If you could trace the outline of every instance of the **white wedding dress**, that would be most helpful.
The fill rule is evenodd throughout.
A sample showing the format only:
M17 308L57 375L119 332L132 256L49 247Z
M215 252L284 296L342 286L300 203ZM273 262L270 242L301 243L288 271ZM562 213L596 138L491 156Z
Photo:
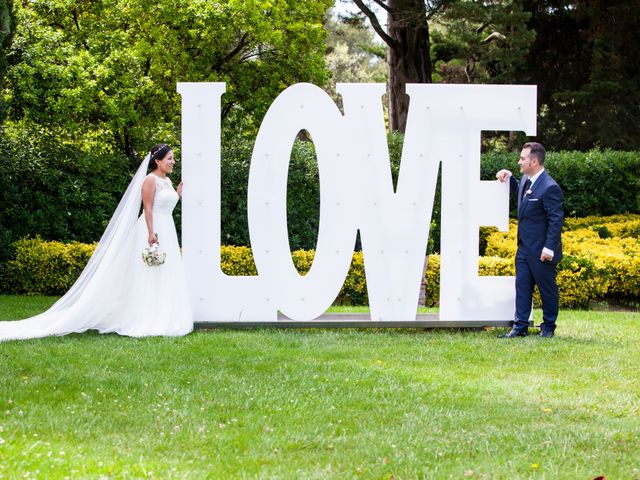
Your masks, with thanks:
M188 334L193 328L193 316L188 293L186 278L172 212L179 198L170 181L151 174L157 184L153 205L153 221L161 249L166 253L165 263L156 267L149 267L142 261L142 251L147 246L148 234L144 215L139 215L141 203L141 190L148 164L148 156L142 163L120 203L87 266L71 289L47 311L29 319L0 322L0 341L45 337L95 329L102 333L112 332L133 337L154 336L178 336Z

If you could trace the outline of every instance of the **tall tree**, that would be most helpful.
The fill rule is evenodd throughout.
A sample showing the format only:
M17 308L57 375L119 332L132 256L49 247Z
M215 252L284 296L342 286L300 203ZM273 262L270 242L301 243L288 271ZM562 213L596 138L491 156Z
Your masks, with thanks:
M495 0L490 2L459 1L450 3L432 23L432 57L434 65L434 81L446 83L480 83L503 84L518 83L526 64L529 49L535 38L535 31L529 28L527 23L531 14L523 9L522 2L510 0ZM515 132L484 132L482 142L483 148L512 150L522 145L522 135Z
M444 0L372 0L373 4L369 3L365 0L353 0L359 9L366 15L375 31L387 45L388 82L387 86L389 125L390 130L404 132L406 127L409 99L406 93L406 83L432 83L432 66L430 52L429 22L432 16L438 13L448 1ZM382 26L374 10L373 3L384 10L387 15L387 32Z
M540 108L539 129L541 139L552 148L586 150L595 146L629 150L640 149L640 133L637 127L640 122L640 64L637 59L640 54L640 37L636 29L640 21L640 11L635 0L582 0L578 1L556 0L524 0L524 8L531 13L530 26L537 34L520 81L537 84Z
M432 55L435 67L433 80L447 83L516 83L526 62L529 48L535 37L535 32L526 26L531 14L523 9L521 3L516 1L494 1L490 2L453 2L438 17L432 29Z
M331 0L309 2L256 0L204 2L176 2L172 0L108 0L97 2L80 2L64 0L34 0L16 3L17 28L11 52L13 65L8 69L9 92L9 130L32 130L55 137L58 142L76 145L87 152L99 149L122 152L134 157L156 139L179 142L180 97L176 92L176 81L227 81L227 93L223 98L223 114L227 123L253 130L275 96L288 84L303 81L325 83L323 17L332 4Z

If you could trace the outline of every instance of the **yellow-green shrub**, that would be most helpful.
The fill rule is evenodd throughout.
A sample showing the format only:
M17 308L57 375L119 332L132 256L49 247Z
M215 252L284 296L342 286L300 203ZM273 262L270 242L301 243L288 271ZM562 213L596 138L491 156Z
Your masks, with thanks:
M354 252L351 265L348 274L337 301L338 303L356 305L368 305L368 299L366 287L366 281L364 267L364 260L362 252Z
M429 255L426 278L425 306L435 306L439 304L440 282L440 275L441 259L440 255ZM514 266L513 260L497 257L479 257L479 275L486 276L494 276L513 275Z
M600 217L595 216L580 218L566 218L562 237L564 253L580 255L584 252L592 251L593 247L606 251L618 250L617 241L612 239L628 239L625 253L638 254L640 234L640 215L629 214ZM514 257L517 247L517 220L511 218L508 232L491 231L487 236L486 256L498 256L506 258ZM574 248L575 240L589 243Z
M354 252L348 275L336 301L341 304L362 305L368 305L363 257L362 252ZM225 274L233 276L255 276L257 272L251 249L243 246L221 246L221 269ZM314 259L315 250L297 250L292 253L292 260L295 267L301 275L305 275L310 269Z
M428 256L428 262L426 274L425 306L431 307L438 305L439 301L440 279L440 268L441 260L440 255L433 254Z
M44 241L37 237L32 239L25 238L14 242L15 258L7 262L6 267L5 281L8 285L3 285L3 290L19 294L33 294L56 295L63 293L71 287L84 268L95 248L96 244L85 244L77 242L65 243L53 241Z
M514 258L517 248L517 221L512 219L509 223L509 228L508 232L494 231L488 235L486 248L485 252L485 256L493 257Z
M598 274L592 262L579 258L568 257L559 269L557 278L560 295L560 307L569 308L583 307L588 305L589 300L602 297L607 292L608 282L607 277ZM515 276L514 258L490 257L480 257L479 261L478 270L480 276ZM431 255L430 259L429 268L427 272L427 290L428 306L436 305L438 301L439 289L439 276L440 260L439 256ZM538 307L541 303L537 290L534 296L534 302Z
M640 257L613 257L609 260L610 280L609 295L621 297L640 297Z
M640 242L638 235L640 228L640 215L617 215L606 217L588 217L580 219L566 219L565 230L562 235L563 249L565 256L558 269L558 282L562 306L585 306L589 300L606 296L627 297L640 297ZM511 221L509 232L492 232L487 239L486 254L513 259L517 248L517 221Z
M607 278L607 287L606 294L614 296L640 296L640 241L636 238L627 237L621 238L617 237L601 238L598 231L586 228L567 232L563 234L563 245L566 253L576 258L586 259L594 264L594 275L603 278Z
M640 243L637 238L627 236L604 238L592 225L611 225L610 231L616 232L616 224L621 230L639 220L632 219L629 223L616 218L615 221L601 222L590 220L589 226L566 231L563 235L565 258L558 268L558 283L562 307L585 306L589 300L603 297L607 295L621 297L640 297ZM67 291L79 275L93 252L95 244L49 242L36 238L20 240L14 244L15 258L6 263L4 291L23 294L41 294L60 295ZM509 233L493 232L488 237L487 252L488 256L480 258L478 267L479 275L495 276L514 275L514 261L517 225L513 220ZM355 252L353 256L349 272L336 302L357 305L368 305L363 257L362 252ZM224 273L234 276L257 275L251 249L247 247L223 246L221 250L221 268ZM439 298L439 287L440 255L430 255L426 275L427 284L425 305L430 306L437 305ZM306 274L312 266L315 251L311 250L297 250L292 253L293 264L301 274Z
M478 271L480 276L511 276L515 275L515 269L514 260L509 258L504 258L496 256L479 257Z
M311 268L315 255L315 250L296 250L292 252L292 261L297 271L302 275L306 275Z
M629 215L629 219L622 221L619 216L611 217L589 217L588 221L580 222L570 221L567 227L565 225L565 231L591 230L597 233L599 237L604 239L611 238L633 238L638 239L640 236L640 218L636 215Z
M620 215L602 216L590 216L578 218L570 218L572 217L565 218L564 227L565 230L572 230L595 227L603 225L613 226L614 225L622 226L626 224L633 224L637 225L640 220L640 215L636 214L618 214Z
M607 294L609 287L609 279L607 274L601 271L595 266L594 262L584 257L575 257L568 254L559 265L557 273L557 281L559 292L561 307L569 308L586 307L590 300L601 298ZM537 290L533 300L538 307L540 304L540 298Z
M245 246L221 246L221 269L226 275L233 276L253 276L257 275L257 272L251 249Z

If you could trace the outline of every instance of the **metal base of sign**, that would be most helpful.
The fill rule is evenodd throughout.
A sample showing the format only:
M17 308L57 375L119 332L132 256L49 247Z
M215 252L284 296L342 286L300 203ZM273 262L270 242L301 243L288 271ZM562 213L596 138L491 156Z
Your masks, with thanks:
M488 327L512 327L513 321L509 320L476 320L454 321L442 321L438 319L438 314L418 314L415 321L372 321L368 313L328 313L312 321L294 321L280 314L277 321L240 321L218 322L195 322L194 327L198 329L217 329L221 328L232 329L275 328L408 328L431 329L482 329ZM531 321L530 327L534 326Z

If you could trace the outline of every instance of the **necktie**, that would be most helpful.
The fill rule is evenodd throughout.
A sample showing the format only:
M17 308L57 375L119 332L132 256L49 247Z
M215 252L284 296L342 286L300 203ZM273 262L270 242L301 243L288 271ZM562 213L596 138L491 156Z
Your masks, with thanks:
M524 186L521 193L521 202L522 200L526 194L526 193L529 189L531 185L531 183L530 179L527 179L525 182Z

